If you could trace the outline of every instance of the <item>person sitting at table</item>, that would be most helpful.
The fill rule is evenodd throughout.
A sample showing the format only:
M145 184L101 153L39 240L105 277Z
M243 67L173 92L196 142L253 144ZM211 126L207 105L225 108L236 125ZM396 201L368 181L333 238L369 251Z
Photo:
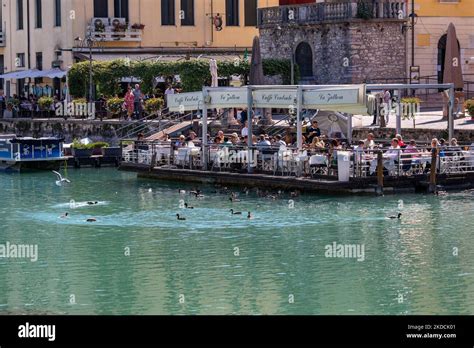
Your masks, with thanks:
M184 135L180 135L178 140L176 141L175 146L177 148L181 148L186 146L186 141L184 140L186 140Z
M367 149L373 149L375 146L374 138L374 134L372 133L368 133L367 137L368 138L364 140L364 147Z
M265 138L265 134L260 134L259 139L257 143L257 147L259 150L263 150L270 147L271 145L270 141Z
M314 137L319 137L321 136L321 132L319 127L318 125L318 121L314 120L313 119L311 126L307 129L306 136L309 142L313 142L312 141Z
M391 145L389 149L385 154L385 156L396 163L398 163L398 160L400 152L399 140L397 138L393 138L391 142Z
M450 142L449 150L447 153L447 155L452 155L450 156L458 155L462 155L462 150L460 146L459 146L456 138L452 138Z
M249 122L245 121L244 126L241 131L242 138L243 137L248 136L248 123Z
M334 173L337 169L337 152L338 150L342 150L342 147L337 139L333 139L330 143L329 149L330 167L333 171Z
M364 152L365 154L365 147L364 149L365 144L364 140L360 140L358 141L358 145L354 150L355 158L357 163L360 165L363 161L365 157Z
M397 138L399 143L399 147L401 148L405 148L406 146L406 145L403 140L402 136L400 134L396 134L395 138Z
M280 148L281 149L286 149L287 145L285 141L283 140L282 139L281 135L276 135L274 139L274 145Z
M170 143L171 141L170 135L167 133L165 133L162 139L163 143L164 142Z
M318 137L314 137L312 141L309 145L306 146L307 149L314 150L320 150L325 148L325 145L323 141Z
M410 170L412 166L412 164L417 165L419 164L419 160L417 163L417 161L413 162L413 157L418 157L414 155L419 153L419 152L416 146L416 143L414 139L412 139L403 151L402 156L401 154L402 164L402 169L406 172Z
M188 136L185 140L185 147L192 148L196 147L194 143L193 138L190 136Z
M234 132L234 133L231 134L231 139L230 139L233 146L235 146L239 145L240 141L238 134Z
M223 143L224 141L224 132L220 130L219 132L218 130L217 137L221 138L220 139L220 143Z
M293 144L293 142L294 136L292 134L290 129L287 129L283 140L285 141L285 143L289 144Z
M403 152L404 153L414 154L419 153L419 152L416 145L416 141L413 139L411 139L406 147Z

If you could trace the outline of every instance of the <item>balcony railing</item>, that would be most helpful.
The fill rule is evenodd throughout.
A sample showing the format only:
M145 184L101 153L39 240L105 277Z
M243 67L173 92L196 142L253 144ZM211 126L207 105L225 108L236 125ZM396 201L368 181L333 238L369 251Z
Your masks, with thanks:
M125 18L92 18L87 30L94 37L102 41L129 41L142 42L142 30L138 28L133 28L130 24L126 23Z
M341 21L355 19L398 19L402 20L406 19L407 13L406 4L405 0L341 0L340 2L334 3L316 3L297 5L293 5L263 8L258 10L258 25L260 28L269 26L280 25L293 25L316 24L328 21Z
M6 35L4 31L0 31L0 47L5 47L6 43Z

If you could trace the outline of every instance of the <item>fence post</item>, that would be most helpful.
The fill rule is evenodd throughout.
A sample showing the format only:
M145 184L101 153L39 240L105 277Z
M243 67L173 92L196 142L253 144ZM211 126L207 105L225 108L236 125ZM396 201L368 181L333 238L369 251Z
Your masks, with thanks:
M435 148L432 152L432 157L431 162L430 173L429 192L430 193L435 193L436 191L436 180L437 162L439 149Z
M378 151L377 154L377 181L376 194L379 195L383 195L383 187L384 183L383 172L383 156L382 151Z

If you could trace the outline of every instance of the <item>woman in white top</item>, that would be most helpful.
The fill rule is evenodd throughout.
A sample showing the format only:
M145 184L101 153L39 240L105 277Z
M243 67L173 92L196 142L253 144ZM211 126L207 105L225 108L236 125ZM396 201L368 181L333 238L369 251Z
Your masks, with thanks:
M399 141L397 138L393 138L391 144L391 146L387 152L385 153L386 157L387 157L394 161L398 161L400 152Z

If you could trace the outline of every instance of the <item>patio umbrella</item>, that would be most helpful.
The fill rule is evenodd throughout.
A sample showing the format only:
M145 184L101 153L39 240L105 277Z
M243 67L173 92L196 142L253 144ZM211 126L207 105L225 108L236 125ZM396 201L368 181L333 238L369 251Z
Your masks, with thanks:
M218 72L217 61L214 59L210 59L210 71L212 79L211 87L218 87Z
M264 85L264 79L263 66L260 47L260 41L258 36L255 36L253 41L251 63L250 68L249 81L250 85ZM268 125L272 124L272 118L271 114L270 110L264 111L265 115L265 123Z
M463 89L463 80L461 64L460 49L457 38L454 23L449 23L447 34L446 49L444 69L443 83L454 83L455 89Z
M253 41L252 54L250 70L249 81L251 85L263 85L264 83L263 67L261 54L259 37L255 36Z
M454 24L450 22L447 32L446 49L444 67L443 79L443 83L454 83L455 90L462 90L463 86L463 80L461 64L460 49L457 38ZM460 103L464 104L464 99L461 92L461 94L456 93L456 98L454 108L456 108ZM445 119L448 115L448 109L447 104L443 109L443 116ZM446 104L448 100L446 92L444 97Z

